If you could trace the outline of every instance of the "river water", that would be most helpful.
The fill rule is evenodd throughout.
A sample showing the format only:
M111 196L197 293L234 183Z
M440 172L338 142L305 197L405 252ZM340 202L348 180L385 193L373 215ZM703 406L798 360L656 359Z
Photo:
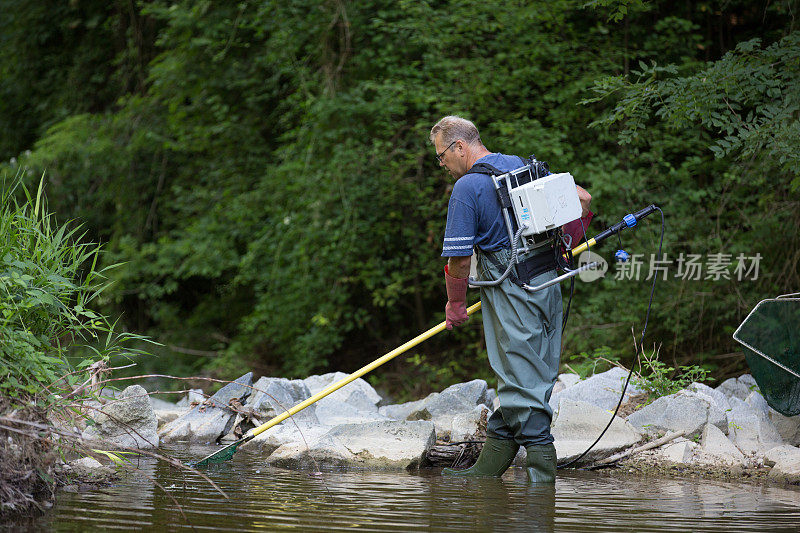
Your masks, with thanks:
M588 531L731 532L800 531L800 490L741 483L622 476L612 471L560 471L555 486L533 487L526 485L523 469L513 469L501 479L444 479L436 470L418 473L356 471L298 472L262 466L255 456L239 451L231 462L213 466L205 472L228 496L227 500L199 476L148 459L139 461L139 473L125 475L115 485L97 490L59 493L55 507L40 517L4 525L16 531L193 530L286 531L483 531ZM187 461L211 453L209 448L172 448L165 452Z

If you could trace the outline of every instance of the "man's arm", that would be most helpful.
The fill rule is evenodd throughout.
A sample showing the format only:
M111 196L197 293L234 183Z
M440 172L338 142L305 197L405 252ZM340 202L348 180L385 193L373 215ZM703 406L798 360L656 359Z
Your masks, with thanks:
M586 190L581 187L576 185L580 202L582 209L582 218L588 215L590 211L589 207L591 202L591 195Z
M466 306L466 295L468 287L468 279L470 268L471 256L452 256L448 258L448 263L445 267L445 278L448 301L445 307L446 323L447 329L451 329L455 326L459 326L468 320L468 316Z
M465 278L469 277L472 256L453 256L448 258L448 269L449 275L455 278Z
M582 218L588 215L590 211L589 208L591 201L591 195L586 190L579 186L575 186L577 187L578 194L582 209Z

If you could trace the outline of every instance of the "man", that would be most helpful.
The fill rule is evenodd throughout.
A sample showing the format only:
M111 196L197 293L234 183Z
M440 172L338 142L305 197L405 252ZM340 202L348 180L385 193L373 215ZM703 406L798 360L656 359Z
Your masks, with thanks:
M487 440L475 465L465 470L445 469L442 474L456 476L501 476L512 462L520 446L526 446L528 477L532 483L553 483L555 479L556 455L550 428L552 411L548 403L559 369L562 316L561 292L558 284L533 293L527 291L508 277L498 286L481 288L482 312L485 337L490 365L497 375L500 406L491 416L487 424ZM477 251L477 271L481 280L496 280L505 271L511 256L511 248L499 201L490 176L484 173L468 172L477 163L488 164L505 173L524 165L519 157L490 152L482 143L477 129L471 121L455 116L446 116L433 127L430 134L439 162L456 180L449 203L442 257L448 257L445 273L448 300L445 310L448 329L462 324L468 319L465 302L473 248ZM554 254L548 245L538 251L531 252L519 259L537 268L516 267L515 280L535 286L557 277L554 266L538 254ZM578 186L579 195L587 223L592 214L589 210L590 195ZM533 277L524 280L524 272L529 272Z

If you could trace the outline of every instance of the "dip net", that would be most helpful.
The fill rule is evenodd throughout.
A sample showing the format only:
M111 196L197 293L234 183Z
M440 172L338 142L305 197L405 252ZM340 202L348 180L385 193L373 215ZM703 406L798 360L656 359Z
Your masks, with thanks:
M772 408L786 416L800 415L800 292L760 301L734 333L733 338L741 344L752 375L759 387L761 393Z

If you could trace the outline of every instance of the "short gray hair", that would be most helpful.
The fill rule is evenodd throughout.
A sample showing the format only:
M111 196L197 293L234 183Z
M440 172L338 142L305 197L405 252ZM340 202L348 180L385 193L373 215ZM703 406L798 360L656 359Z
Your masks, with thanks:
M453 115L446 116L437 122L432 128L430 134L430 142L433 144L437 135L441 133L441 141L444 146L448 145L457 140L462 139L469 145L482 144L478 130L473 122L458 116Z

